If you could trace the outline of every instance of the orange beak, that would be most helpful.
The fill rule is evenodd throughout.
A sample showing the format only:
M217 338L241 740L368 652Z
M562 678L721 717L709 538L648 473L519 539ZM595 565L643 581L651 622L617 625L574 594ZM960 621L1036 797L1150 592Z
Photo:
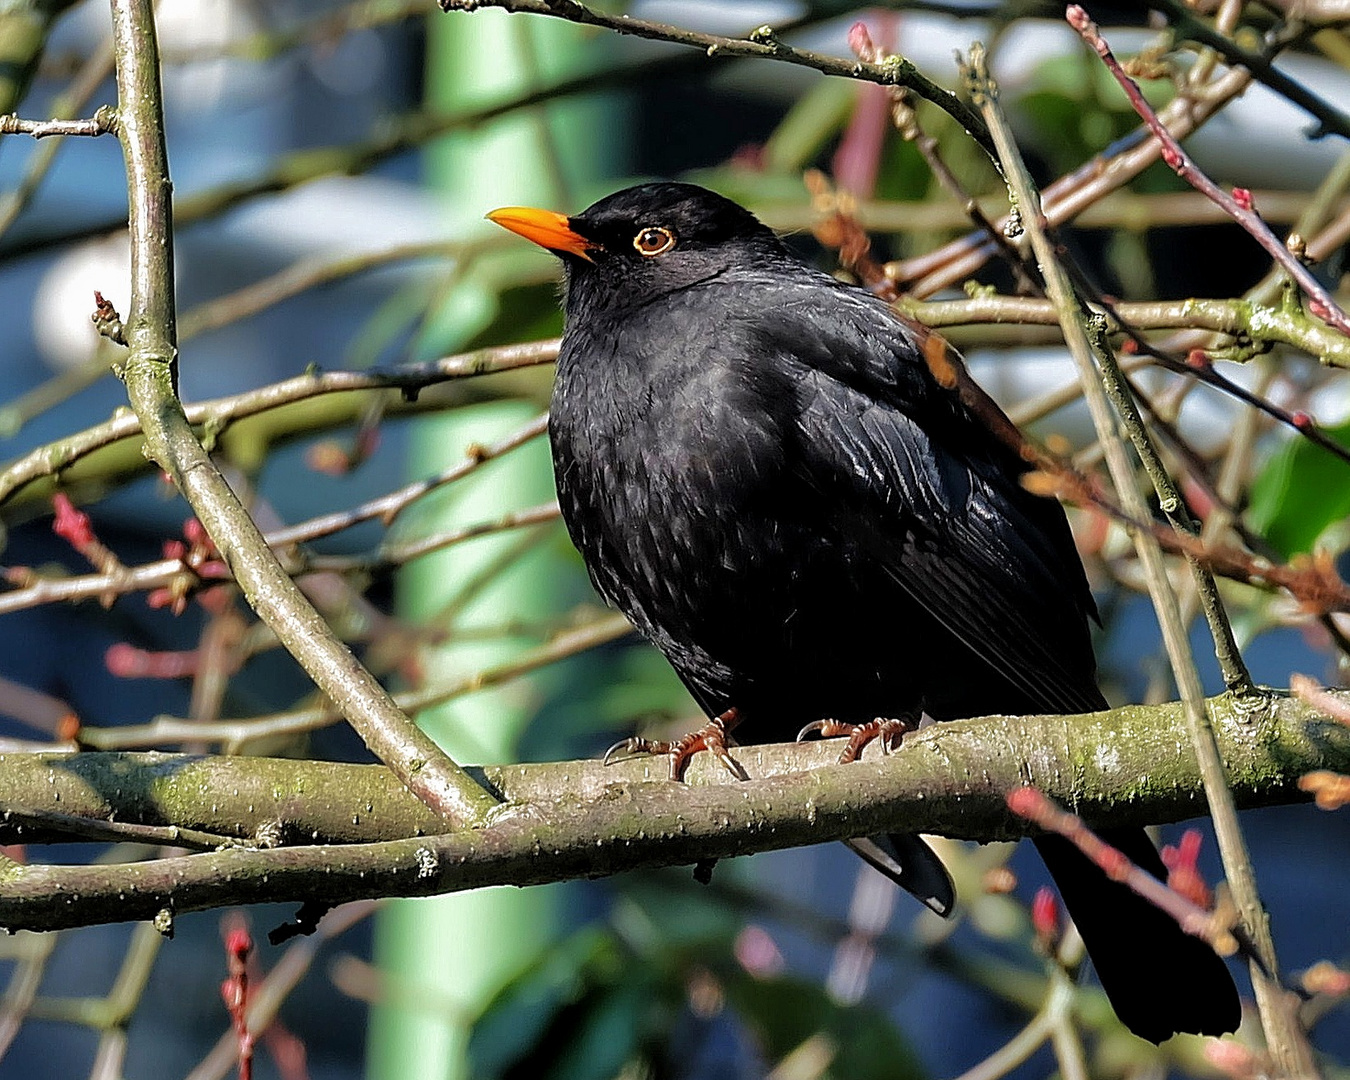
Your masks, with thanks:
M551 251L572 254L592 261L589 252L601 246L574 232L566 216L555 212L527 207L505 207L491 212L486 215L489 220Z

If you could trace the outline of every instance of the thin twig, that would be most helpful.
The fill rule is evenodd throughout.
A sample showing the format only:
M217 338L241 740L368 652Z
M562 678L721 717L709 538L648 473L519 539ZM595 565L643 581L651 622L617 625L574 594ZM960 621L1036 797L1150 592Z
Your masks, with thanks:
M1343 725L1350 727L1350 707L1335 694L1324 688L1308 675L1295 674L1290 676L1290 688L1293 694L1313 707L1325 711L1328 716Z
M1048 1039L1052 1024L1049 1000L1016 1035L983 1060L958 1076L955 1080L1001 1080L1027 1061Z
M380 518L387 528L409 505L438 489L463 478L487 463L523 445L544 433L548 423L548 414L542 414L491 445L470 447L465 458L444 469L435 476L410 483L396 490L345 510L314 518L306 522L268 533L267 542L274 547L310 541L376 518Z
M380 901L358 901L332 910L319 921L316 934L293 942L262 979L250 987L246 1015L247 1028L265 1041L270 1027L275 1021L288 996L309 972L321 948L376 911L380 906ZM238 1040L231 1028L224 1033L204 1059L186 1076L184 1080L222 1080L238 1058Z
M1174 172L1226 210L1271 256L1308 295L1310 312L1350 336L1350 318L1331 296L1329 292L1271 231L1252 204L1249 193L1240 188L1241 198L1225 192L1195 164L1144 97L1136 82L1126 74L1084 9L1074 3L1067 10L1067 21L1097 53L1159 142L1163 159Z
M112 44L110 35L102 40L65 91L52 102L51 111L53 118L69 119L84 108L113 70ZM41 146L32 156L23 177L16 187L0 196L0 237L4 234L28 206L42 184L64 142L58 139Z
M228 573L213 565L193 566L178 558L168 558L111 572L50 578L31 573L26 584L8 591L0 591L0 615L53 603L70 603L167 589L186 598L194 589L229 581ZM294 541L277 541L270 532L263 537L281 559L284 553L288 572L295 576L320 573L345 573L387 570L458 543L488 535L545 524L557 520L559 512L555 501L412 540L382 543L375 551L364 555L314 555L304 552L283 553ZM1341 605L1332 596L1329 610L1350 610L1350 592ZM1241 579L1251 581L1276 569L1268 566L1263 571L1244 574ZM1286 584L1271 576L1272 584ZM1298 587L1291 567L1291 580Z
M470 261L480 253L498 246L495 239L476 244L443 239L396 245L384 249L301 260L268 277L227 294L202 303L184 312L180 318L180 342L254 315L308 290L382 268L393 263L435 258Z
M1191 190L1170 192L1138 193L1126 190L1111 192L1082 210L1073 220L1075 229L1104 229L1137 232L1144 228L1231 224L1230 216L1202 194ZM872 234L908 234L921 231L944 232L959 230L971 224L971 211L963 204L936 201L912 202L877 199L857 199L854 209L860 224ZM808 204L765 197L746 202L766 224L780 231L798 231L810 228L817 215ZM1252 191L1267 220L1279 224L1292 224L1312 202L1308 193L1265 188ZM975 210L996 229L994 222L1004 205L999 203L1002 193L974 196ZM924 140L933 138L925 132Z
M331 556L313 555L302 556L302 564L307 571L345 573L387 570L468 540L504 532L552 523L560 520L560 510L555 500L504 514L496 518L442 531L412 540L381 543L377 550L368 555L348 556L335 555Z
M967 191L943 159L937 139L922 128L910 90L898 87L888 87L893 125L903 138L917 148L939 185L955 199L975 227L984 233L1011 269L1020 286L1035 287L1021 255L992 223L975 198ZM850 29L849 44L860 60L871 63L885 63L888 55L873 43L865 23L859 21Z
M1049 226L1057 227L1076 218L1080 213L1138 176L1161 156L1158 142L1148 137L1148 127L1142 126L1117 141L1087 163L1049 185L1043 194L1044 212ZM910 283L910 294L921 298L957 284L979 270L995 250L981 234L972 234L921 257L887 266L888 275L899 284ZM1244 69L1232 69L1205 87L1203 97L1181 96L1169 103L1161 114L1178 138L1191 134L1248 87L1253 76ZM1007 217L994 221L997 228L1004 229L1007 224Z
M258 739L291 736L317 730L337 722L342 717L330 704L262 716L205 723L170 717L158 718L147 724L104 728L85 727L81 732L81 743L102 749L121 749L180 744L199 738L213 743L242 744ZM526 651L501 664L479 670L448 683L402 692L394 697L398 705L411 715L488 687L504 684L531 672L591 648L621 639L635 631L624 617L613 614L561 632L542 646Z
M468 10L491 7L513 12L554 17L623 34L701 49L710 57L749 57L769 59L813 69L824 74L892 86L905 87L947 112L994 159L994 153L984 123L956 95L928 79L907 59L893 55L880 65L840 58L796 48L781 41L772 27L762 25L744 38L724 37L627 16L616 16L594 10L574 0L440 0L443 11Z
M243 393L186 406L188 423L209 428L218 436L235 421L321 395L366 390L397 389L412 397L421 389L446 381L552 362L557 357L558 338L543 341L485 348L425 363L361 372L345 371L308 373ZM141 435L141 425L135 414L122 409L112 420L37 448L0 470L0 505L32 482L62 473L84 457L111 444Z
M1244 922L1268 976L1253 966L1253 979L1268 1039L1285 1047L1285 1066L1291 1076L1314 1075L1311 1054L1282 996L1273 945L1227 781L1175 595L1169 581L1159 545L1150 533L1135 531L1133 541L1146 574L1171 664L1183 699L1186 722L1199 763L1227 877ZM984 67L983 50L976 46L971 52L967 80L1000 149L1011 191L1034 248L1051 297L1060 312L1066 341L1079 370L1086 398L1118 495L1127 512L1141 521L1148 517L1103 384L1107 377L1093 362L1102 346L1086 329L1090 318L1074 292L1046 234L1040 201L997 103L997 88Z
M6 1054L19 1032L36 997L47 970L47 964L60 939L57 934L45 935L26 935L21 941L26 947L12 970L3 997L0 1001L0 1060Z
M1123 332L1127 326L1135 330L1203 329L1259 345L1278 343L1294 346L1329 366L1350 369L1350 341L1303 312L1235 299L1192 298L1169 301L1114 302L1106 309L1108 333ZM1058 325L1054 304L1047 300L1033 297L982 294L968 299L924 302L902 297L896 304L903 313L937 330L953 326L998 323Z
M1164 13L1179 33L1211 49L1231 65L1239 65L1250 71L1257 80L1305 111L1317 121L1317 126L1308 135L1317 140L1333 133L1350 139L1350 115L1313 92L1308 87L1278 70L1267 57L1243 48L1227 36L1213 30L1197 18L1193 10L1175 0L1150 0L1150 7Z
M601 91L686 70L692 65L689 57L681 55L663 59L644 59L628 64L580 74L502 102L465 111L421 110L382 122L368 141L304 148L282 155L263 173L247 179L231 181L176 199L174 223L180 228L216 217L255 198L290 190L323 177L361 174L392 157L454 131L473 129L499 117L565 97ZM105 219L19 240L0 248L0 262L90 238L122 233L126 223L125 215L112 215Z
M35 139L69 136L97 136L110 133L115 129L116 112L106 107L88 119L67 119L25 120L13 114L0 115L0 135L17 134L28 135Z
M1009 793L1006 799L1011 810L1049 832L1055 833L1069 840L1089 859L1113 880L1124 884L1174 919L1185 933L1204 939L1223 955L1231 955L1238 947L1230 926L1216 919L1215 913L1207 910L1139 867L1120 851L1101 839L1077 816L1060 809L1041 792L1031 787L1023 787Z
M1090 1074L1085 1057L1081 1036L1075 1024L1074 999L1074 984L1066 971L1059 967L1052 978L1051 998L1047 1003L1047 1011L1051 1020L1049 1033L1051 1045L1058 1063L1061 1080L1089 1080Z

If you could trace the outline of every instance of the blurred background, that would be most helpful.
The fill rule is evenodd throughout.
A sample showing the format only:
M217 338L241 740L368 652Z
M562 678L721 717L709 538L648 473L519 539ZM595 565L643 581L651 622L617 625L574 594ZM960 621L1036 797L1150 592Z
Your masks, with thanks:
M572 212L638 178L694 179L745 203L830 270L839 258L811 235L826 209L848 208L872 237L872 254L926 296L961 298L966 277L1006 294L1018 283L996 259L944 281L929 256L972 232L971 220L914 143L895 129L884 90L781 64L733 59L490 9L442 14L426 2L163 0L158 9L176 210L182 394L187 402L236 394L307 371L397 364L559 333L555 261L482 222L486 210L520 202ZM836 844L721 864L706 888L684 871L338 909L318 937L256 951L255 977L271 972L276 1022L259 1046L258 1077L932 1077L960 1075L1009 1043L1043 1003L1053 965L1037 948L1027 905L1045 876L1030 850L941 843L964 903L951 923L929 916ZM526 673L490 690L460 694L417 717L459 761L590 758L627 733L687 730L697 710L656 653L606 623L605 643L545 665L538 655L560 636L606 619L559 524L504 528L398 567L321 582L333 617L391 686L445 685L525 659ZM257 635L241 599L218 588L178 613L143 596L27 607L0 617L0 737L11 750L68 739L68 713L101 745L370 760L344 724L286 738L170 743L115 731L160 716L258 719L310 700L300 669ZM112 138L0 142L0 452L6 460L110 417L126 400L89 318L96 289L126 312L125 181ZM247 919L257 940L293 913L282 907L180 917L172 943L126 925L0 940L0 1077L228 1076L234 1045L220 995L223 926ZM986 41L1026 156L1043 185L1119 148L1138 120L1098 63L1048 6L958 2L880 4L640 0L622 9L641 17L734 36L769 23L793 44L844 57L855 21L944 86L958 86L953 51ZM263 524L292 523L353 506L446 467L525 426L547 406L550 370L534 367L450 386L406 408L355 396L264 415L228 429L216 449ZM1350 538L1350 465L1235 397L1152 366L1136 377L1177 437L1167 443L1198 512L1234 511L1223 533L1280 559L1321 548L1340 560ZM1061 238L1102 292L1130 300L1244 296L1268 275L1267 256L1160 164L1103 196ZM1324 220L1344 221L1350 180L1344 139L1308 137L1309 116L1257 84L1227 103L1186 145L1220 184L1246 186L1282 235L1321 198ZM1285 971L1347 961L1349 819L1304 805L1243 815ZM105 4L19 3L28 38L0 11L0 43L34 42L0 113L85 116L115 99ZM1093 466L1093 437L1067 355L1049 328L972 326L948 331L983 384L1040 438L1062 438ZM1073 516L1105 620L1097 653L1112 701L1166 700L1176 696L1128 542L1092 514ZM91 514L97 536L129 566L153 560L184 531L185 505L129 451L69 471L61 488ZM1282 688L1297 671L1339 684L1348 630L1277 595L1232 585L1225 590L1255 679ZM415 505L388 530L402 540L491 521L552 499L546 446L537 437ZM1217 351L1224 376L1282 413L1308 412L1334 442L1350 446L1350 400L1344 376L1287 346L1263 353L1238 340ZM1350 39L1337 25L1289 27L1277 6L1219 5L1218 26L1247 47L1281 48L1280 68L1331 101L1350 101ZM1093 1076L1213 1074L1196 1039L1155 1051L1124 1033L1091 986L1081 994L1080 1025ZM1145 50L1162 75L1147 90L1160 106L1212 59L1138 6L1092 8L1121 56ZM4 566L76 575L89 567L52 529L52 486L31 484L4 505ZM962 187L998 216L1003 187L973 142L926 103L917 118ZM1342 999L1319 1004L1313 1043L1343 1069L1350 1064L1350 1023ZM323 555L357 557L377 549L386 531L373 521L315 542ZM1044 1076L1061 1067L1044 1044L978 1075ZM70 845L26 853L44 862L139 856L133 846ZM1202 622L1193 636L1209 692L1223 689ZM210 641L234 650L227 682L199 663ZM1343 272L1343 238L1316 268L1333 288ZM1221 876L1204 825L1206 875Z

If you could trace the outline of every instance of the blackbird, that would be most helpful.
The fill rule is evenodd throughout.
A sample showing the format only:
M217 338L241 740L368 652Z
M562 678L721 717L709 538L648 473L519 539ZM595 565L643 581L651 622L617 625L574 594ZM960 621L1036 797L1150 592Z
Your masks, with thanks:
M1090 637L1095 606L1061 505L1022 486L1027 464L929 370L917 331L898 320L881 299L814 269L737 203L695 185L653 182L621 190L572 217L524 207L496 210L489 218L560 256L565 270L565 322L548 428L563 519L597 590L662 652L714 725L677 751L706 745L725 754L720 737L734 722L744 742L782 740L826 718L853 726L887 718L1078 713L1104 709ZM1119 1018L1137 1035L1157 1043L1177 1031L1216 1034L1234 1030L1241 1016L1236 988L1222 959L1163 912L1105 874L1061 837L1035 840ZM951 884L935 855L916 837L879 838L864 853L937 911L951 907ZM1144 830L1104 830L1104 838L1161 879L1165 869Z

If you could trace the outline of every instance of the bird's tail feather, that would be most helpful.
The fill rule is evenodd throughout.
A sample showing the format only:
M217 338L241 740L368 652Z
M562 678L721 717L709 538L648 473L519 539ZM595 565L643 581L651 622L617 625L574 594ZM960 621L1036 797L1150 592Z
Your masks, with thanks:
M923 839L913 834L883 834L868 838L860 838L843 841L859 856L930 909L944 917L949 916L955 904L954 886L943 863Z
M1241 1017L1239 997L1226 965L1206 941L1184 932L1173 918L1123 884L1109 878L1069 841L1059 836L1043 836L1034 841L1082 937L1102 985L1118 1017L1135 1034L1157 1044L1178 1032L1217 1035L1236 1030ZM1165 870L1155 847L1143 829L1102 830L1102 838L1159 879L1165 879Z

